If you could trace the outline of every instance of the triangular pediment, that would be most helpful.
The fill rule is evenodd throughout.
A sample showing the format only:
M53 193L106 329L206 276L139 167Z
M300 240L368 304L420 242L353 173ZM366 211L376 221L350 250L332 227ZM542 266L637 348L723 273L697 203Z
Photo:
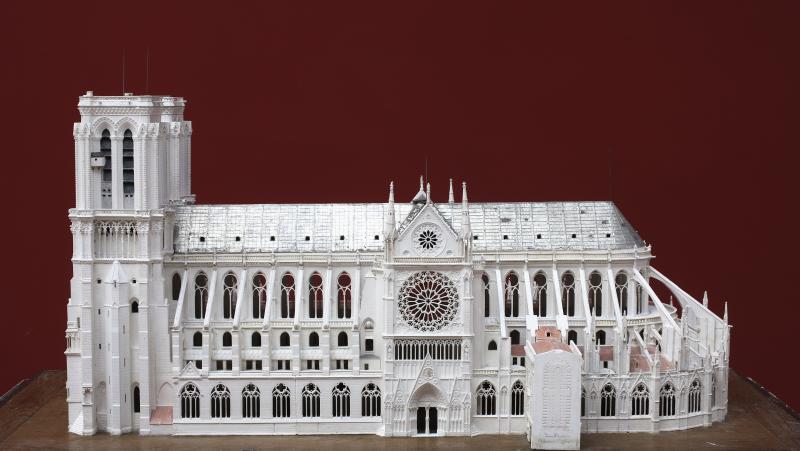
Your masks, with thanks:
M401 225L395 244L395 253L402 257L421 257L425 258L446 257L456 257L462 255L459 237L452 225L441 213L432 202L414 206Z
M182 369L179 374L179 377L182 378L187 379L200 378L201 376L200 370L198 370L193 361L190 360Z

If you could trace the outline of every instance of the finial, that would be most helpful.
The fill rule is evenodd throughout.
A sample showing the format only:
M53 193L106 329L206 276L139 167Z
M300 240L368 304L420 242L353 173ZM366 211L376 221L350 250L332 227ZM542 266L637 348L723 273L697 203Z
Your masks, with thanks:
M723 318L725 323L727 324L728 322L728 305L727 301L725 301L724 306L724 314Z
M674 306L673 300L673 296L671 294L670 296L670 306Z
M708 295L707 291L704 291L703 299L703 303L704 307L708 308Z
M394 188L393 181L391 181L390 184L389 199L389 203L392 204L394 203Z
M431 202L430 189L430 182L427 182L426 191L426 203L430 203Z
M466 182L462 182L462 204L466 206L467 202L467 186Z
M451 177L449 180L449 188L448 203L452 204L453 203L454 203L453 183L452 178Z
M412 200L412 204L416 204L427 203L427 199L428 197L424 189L424 187L423 176L420 176L420 187L418 192L414 197Z
M424 188L423 175L420 175L420 191L423 191Z

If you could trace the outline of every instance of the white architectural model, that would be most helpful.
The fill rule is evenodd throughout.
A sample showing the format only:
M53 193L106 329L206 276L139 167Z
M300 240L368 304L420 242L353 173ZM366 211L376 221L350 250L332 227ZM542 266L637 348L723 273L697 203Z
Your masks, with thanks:
M729 338L727 315L721 319L650 265L651 251L611 202L468 203L466 184L457 203L451 185L447 202L433 203L428 185L409 203L395 203L392 186L386 203L351 204L196 205L190 190L191 123L183 119L185 101L177 96L94 96L90 91L78 101L81 121L75 125L76 208L69 211L74 247L67 330L69 430L75 433L208 434L326 434L365 433L393 436L527 433L534 448L579 448L579 432L675 430L707 425L726 417ZM649 285L656 281L666 286L679 305L663 302Z

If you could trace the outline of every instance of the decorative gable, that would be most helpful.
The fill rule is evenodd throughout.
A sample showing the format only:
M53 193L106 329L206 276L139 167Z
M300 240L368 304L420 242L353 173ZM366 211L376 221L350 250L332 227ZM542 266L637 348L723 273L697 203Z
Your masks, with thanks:
M425 258L448 257L460 257L462 253L459 237L449 222L443 217L434 204L428 203L418 209L413 209L410 213L408 218L404 221L395 244L396 255L402 257L420 257Z

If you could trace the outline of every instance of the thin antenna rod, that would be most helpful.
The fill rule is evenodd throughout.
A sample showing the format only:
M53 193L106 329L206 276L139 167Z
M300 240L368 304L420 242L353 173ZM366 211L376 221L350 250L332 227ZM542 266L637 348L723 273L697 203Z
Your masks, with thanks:
M428 176L428 158L426 154L425 159L425 179L427 183L429 179Z
M125 92L125 61L126 57L125 53L125 49L123 49L122 62L122 93L124 96Z
M608 173L609 195L609 200L613 202L613 173L612 171L613 167L613 163L612 159L613 155L611 147L608 151Z
M150 46L146 47L146 86L145 93L146 95L150 93L149 88L149 47Z

